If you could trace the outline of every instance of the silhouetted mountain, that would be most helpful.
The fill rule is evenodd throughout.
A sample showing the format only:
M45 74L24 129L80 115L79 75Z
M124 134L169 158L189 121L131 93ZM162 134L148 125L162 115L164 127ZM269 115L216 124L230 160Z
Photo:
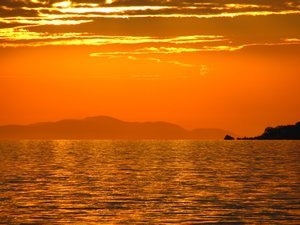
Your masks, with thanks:
M263 134L259 136L255 137L247 138L249 137L241 138L238 139L242 140L300 140L300 122L299 122L294 125L292 125L278 126L274 128L270 127L266 128Z
M27 125L14 125L0 126L0 139L222 139L228 131L213 129L198 129L191 131L186 130L183 128L174 124L165 122L126 122L111 117L103 116L96 117L91 117L81 120L65 120L54 122L39 123Z

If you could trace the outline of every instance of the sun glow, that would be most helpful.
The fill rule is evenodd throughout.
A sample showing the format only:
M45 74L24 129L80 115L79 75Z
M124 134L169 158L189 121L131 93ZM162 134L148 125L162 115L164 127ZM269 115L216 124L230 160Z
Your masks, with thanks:
M106 0L106 2L105 0L106 4L111 4L115 1L111 0Z
M62 1L64 2L59 2L55 3L52 5L53 7L62 8L66 8L71 7L72 3L71 1Z

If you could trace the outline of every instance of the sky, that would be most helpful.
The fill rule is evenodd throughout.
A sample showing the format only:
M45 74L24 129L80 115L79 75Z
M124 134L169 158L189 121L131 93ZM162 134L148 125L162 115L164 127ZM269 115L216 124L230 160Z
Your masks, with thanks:
M178 124L188 129L199 128L220 128L230 130L239 135L257 135L263 132L265 127L283 124L292 124L300 120L300 105L299 96L300 74L299 58L300 54L300 0L137 0L0 0L0 125L9 124L26 124L44 121L53 121L69 118L82 118L99 115L107 115L128 121L166 121Z

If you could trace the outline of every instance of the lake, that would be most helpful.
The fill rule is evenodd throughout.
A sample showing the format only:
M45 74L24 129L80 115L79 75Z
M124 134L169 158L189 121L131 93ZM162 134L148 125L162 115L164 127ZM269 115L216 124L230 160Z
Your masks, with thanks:
M150 141L0 141L0 224L193 224L300 224L300 141Z

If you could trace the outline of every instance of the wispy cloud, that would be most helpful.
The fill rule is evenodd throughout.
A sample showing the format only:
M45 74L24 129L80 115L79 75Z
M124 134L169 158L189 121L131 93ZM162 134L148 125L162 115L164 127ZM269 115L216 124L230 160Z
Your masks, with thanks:
M3 27L0 31L0 46L4 47L41 46L80 45L93 46L116 45L137 45L142 44L147 47L131 50L131 55L147 54L164 54L187 53L206 51L235 51L250 45L260 44L262 43L248 43L240 38L239 42L234 43L233 36L227 35L233 27L229 27L227 33L219 32L219 27L211 29L211 34L224 34L222 35L199 35L191 26L186 29L180 28L184 33L179 35L178 27L174 28L175 35L160 37L154 36L154 29L147 33L138 22L134 34L126 31L124 35L103 35L105 30L109 30L111 25L115 29L108 34L119 34L119 28L119 24L107 24L106 21L127 21L127 25L133 21L146 21L142 18L151 20L155 17L159 21L174 21L178 18L183 18L187 21L192 21L188 18L194 18L193 21L204 21L214 18L231 18L245 16L294 15L300 14L300 0L290 1L281 0L277 1L265 0L261 1L257 0L252 1L238 0L233 2L229 0L198 1L190 0L185 1L177 0L90 0L86 1L82 0L1 0L0 5L0 23ZM294 39L299 39L296 34L293 40L288 38L278 43L266 40L263 44L274 44L299 43ZM126 52L93 52L94 55L126 55ZM199 28L199 34L208 33L206 29L207 23ZM72 31L54 31L59 27L67 27ZM99 20L106 24L102 32L99 28L101 24ZM105 18L121 18L120 20L110 20ZM137 34L138 30L148 35Z
M38 17L5 17L0 18L0 23L7 24L12 24L17 26L15 27L19 27L21 25L34 25L38 26L45 25L77 25L85 23L93 22L93 20L91 19L80 19L69 16L58 16L48 15L50 16L42 17L44 16Z
M285 39L282 40L288 43L299 43L300 45L300 38L287 38Z
M104 51L91 53L90 56L97 57L105 56L108 57L113 56L130 55L163 54L196 53L206 51L206 52L213 51L234 51L251 46L263 45L267 46L300 44L299 38L296 37L283 39L277 42L261 42L253 43L235 44L229 39L220 35L191 35L167 37L143 36L127 36L105 35L101 35L84 32L67 32L55 33L31 31L31 26L20 26L15 28L4 28L0 29L0 46L5 47L15 47L30 46L34 47L43 46L61 46L59 45L73 46L83 45L90 46L121 45L132 45L130 51ZM140 48L133 47L141 44L147 45L146 47Z
M144 48L136 49L132 51L120 51L104 52L106 51L91 53L90 56L93 57L110 57L126 55L137 55L158 54L171 54L190 53L194 53L206 51L233 51L238 50L244 47L245 47L245 45L233 46L227 46L222 45L218 46L203 46L202 48L198 48L174 47L148 47Z
M70 32L68 33L59 33L37 32L31 31L27 28L22 26L17 28L4 28L0 29L0 44L4 47L34 46L61 45L85 45L96 46L116 44L130 44L153 43L184 44L203 43L218 42L226 40L222 36L214 35L197 35L185 36L167 37L163 38L146 36L108 36L98 35L87 33ZM179 50L178 48L169 48L163 49L162 47L161 51L172 51ZM153 50L155 49L144 49L150 51L159 51L159 49ZM180 50L182 51L185 49Z
M2 0L0 4L1 22L6 23L45 25L79 24L92 21L97 18L141 18L150 17L173 18L212 18L227 17L250 16L284 15L300 13L300 1L255 1L249 5L248 1L238 0L233 3L230 1L209 1L205 2L172 0L164 1L145 0L139 1L128 0L124 1L113 0L105 1L91 0L87 1L81 0L27 0Z
M151 58L138 57L132 56L128 56L126 57L130 60L134 60L135 61L140 60L144 61L145 60L154 62L158 63L171 64L182 67L200 67L203 65L198 65L185 63L173 60L163 60L159 58L149 57Z
M91 53L90 56L92 57L96 57L114 60L115 59L123 59L132 61L136 61L147 62L145 61L161 64L167 64L180 67L187 68L191 68L197 70L198 72L201 76L205 76L208 72L209 70L207 66L203 64L194 64L180 61L176 60L170 60L162 59L161 56L163 54L167 54L189 52L194 52L198 49L187 49L183 50L183 49L179 50L174 48L160 48L166 50L166 52L163 52L163 50L157 50L159 49L152 47L154 48L148 48L138 49L134 51L130 52L107 52Z

